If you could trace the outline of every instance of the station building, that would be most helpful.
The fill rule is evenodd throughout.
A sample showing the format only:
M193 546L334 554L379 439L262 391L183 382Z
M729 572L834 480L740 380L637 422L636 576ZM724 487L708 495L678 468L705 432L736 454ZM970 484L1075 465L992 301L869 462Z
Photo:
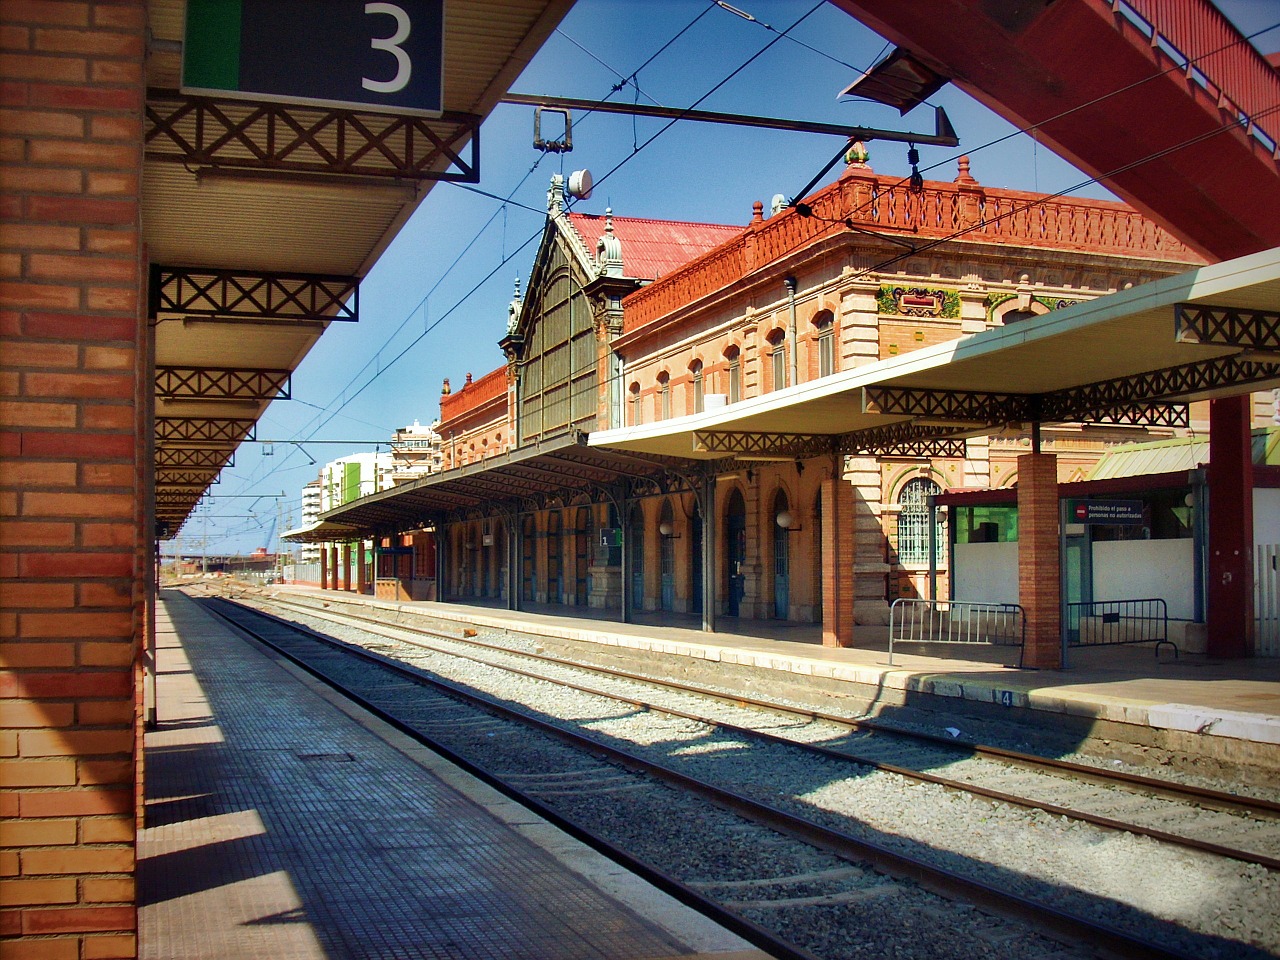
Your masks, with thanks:
M1203 259L1123 203L1053 198L983 186L962 157L952 182L910 183L876 173L858 143L839 178L795 208L757 204L745 229L569 213L561 178L551 181L546 229L524 293L511 302L502 366L441 395L442 474L330 514L335 521L433 524L440 552L436 588L443 599L650 611L820 624L827 644L854 645L856 624L884 624L895 598L949 595L946 512L929 512L929 501L950 491L1016 487L1019 457L1033 448L1029 423L927 440L899 427L863 434L852 449L806 451L803 425L792 422L773 435L715 436L729 446L693 460L673 443L669 456L614 450L604 473L574 484L560 448L591 443L603 433L650 428L796 391L867 364L1046 315L1083 301L1183 272ZM1057 482L1083 482L1103 454L1121 444L1171 438L1184 431L1173 422L1116 423L1105 417L1094 423L1050 423L1037 429L1039 448L1055 455ZM544 473L539 493L525 493L515 471L522 461ZM669 243L671 233L702 238L703 251ZM1208 409L1192 407L1190 427L1205 430ZM467 490L488 483L482 502L467 499ZM664 247L667 259L655 270L654 247ZM541 468L530 460L555 449Z

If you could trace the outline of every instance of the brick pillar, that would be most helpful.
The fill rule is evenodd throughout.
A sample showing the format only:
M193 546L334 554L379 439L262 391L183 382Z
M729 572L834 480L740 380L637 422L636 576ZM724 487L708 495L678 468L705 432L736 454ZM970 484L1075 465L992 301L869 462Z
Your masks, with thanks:
M11 957L128 958L136 956L135 825L140 732L140 644L151 580L147 494L149 480L148 355L141 280L146 274L140 227L146 9L143 3L8 3L0 11L0 301L0 581L0 654L6 672L0 679L0 816L5 819L0 860L0 953Z
M339 548L337 544L333 544L329 546L330 562L330 584L329 589L336 590L340 589L339 558Z
M822 610L823 642L824 646L852 646L854 638L854 528L855 508L853 486L838 475L823 481L820 490L822 519L821 540Z
M328 589L329 583L329 573L328 548L321 544L319 552L320 589Z
M1253 549L1252 461L1250 397L1244 396L1212 400L1210 406L1210 460L1207 473L1209 491L1208 532L1209 545L1206 614L1208 655L1221 657L1247 657L1252 649L1253 619L1252 559Z
M341 589L346 592L350 592L352 585L352 551L350 542L342 544L342 585Z
M1019 601L1026 614L1026 643L1022 664L1028 668L1061 669L1059 512L1056 455L1031 453L1018 457L1017 503L1018 507L1018 531Z
M363 595L366 591L368 578L365 563L365 553L363 541L356 545L356 591Z

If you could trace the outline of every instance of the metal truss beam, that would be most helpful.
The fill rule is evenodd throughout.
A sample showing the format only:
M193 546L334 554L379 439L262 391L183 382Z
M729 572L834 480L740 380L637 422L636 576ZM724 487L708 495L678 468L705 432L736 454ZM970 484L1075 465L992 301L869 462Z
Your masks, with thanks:
M173 267L153 265L150 272L149 313L153 319L162 313L178 313L195 316L314 321L358 321L359 278L354 277L313 274L298 274Z
M1108 411L1126 407L1141 408L1152 404L1180 402L1217 393L1240 393L1240 387L1245 385L1280 380L1280 356L1274 362L1259 362L1234 356L1225 356L1112 381L1091 384L1044 396L1044 408L1055 413L1054 420L1072 419L1093 421L1093 417L1062 417L1057 414L1080 410Z
M256 421L249 418L204 418L156 417L155 422L155 440L158 445L175 446L216 445L222 447L233 447L245 440L253 440L256 436Z
M1280 312L1257 310L1202 304L1179 303L1174 305L1176 342L1210 346L1237 346L1245 349L1276 352L1280 358Z
M203 468L216 470L234 466L234 454L220 449L205 449L161 448L156 451L155 463L157 470L167 467L174 468L196 469Z
M923 458L964 458L966 454L965 439L946 435L947 431L911 424L896 424L890 426L871 429L843 435L837 440L836 449L842 455Z
M1059 394L1044 395L1038 404L1039 420L1043 422L1064 423L1077 422L1118 425L1176 427L1188 427L1190 423L1189 408L1186 404L1151 402L1123 403L1106 403L1098 399L1081 398L1076 389Z
M1190 422L1186 406L1172 402L1179 391L1145 393L1144 383L1161 383L1161 376L1174 371L1157 371L1135 377L1103 382L1046 394L998 394L973 392L883 387L864 388L864 408L867 412L908 416L937 424L967 424L990 425L1025 422L1056 423L1084 422L1122 425L1186 427Z
M695 431L693 438L695 450L737 456L748 460L752 455L804 459L831 452L833 445L833 437L829 435L817 435L794 433L760 433L740 431Z
M156 396L163 399L183 400L190 399L213 400L262 400L289 399L291 370L242 370L217 368L160 366L156 368Z
M969 424L989 424L1034 420L1033 398L1028 395L871 386L864 388L863 411L869 413L887 415L900 415L942 423Z
M177 486L197 486L206 487L219 482L219 470L208 468L166 468L156 470L155 484L157 488L165 488Z
M479 116L449 112L433 118L182 95L174 90L148 90L145 117L145 149L146 159L220 168L351 175L370 177L479 183ZM469 140L470 158L465 160L461 153Z

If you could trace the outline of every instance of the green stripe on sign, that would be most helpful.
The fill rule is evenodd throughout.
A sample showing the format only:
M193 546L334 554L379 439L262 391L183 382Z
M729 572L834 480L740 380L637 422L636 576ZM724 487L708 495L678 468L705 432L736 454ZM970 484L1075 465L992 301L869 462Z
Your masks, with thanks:
M235 91L239 89L241 34L241 0L188 0L187 4L182 83L184 88Z

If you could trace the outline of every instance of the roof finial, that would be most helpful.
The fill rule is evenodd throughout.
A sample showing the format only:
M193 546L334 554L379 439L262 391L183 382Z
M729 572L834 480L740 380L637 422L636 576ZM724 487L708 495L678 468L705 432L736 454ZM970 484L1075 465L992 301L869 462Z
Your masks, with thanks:
M611 235L613 234L614 230L612 215L612 208L607 206L605 213L605 232Z
M954 182L968 184L977 182L970 172L970 159L968 155L963 155L958 158L958 172Z

